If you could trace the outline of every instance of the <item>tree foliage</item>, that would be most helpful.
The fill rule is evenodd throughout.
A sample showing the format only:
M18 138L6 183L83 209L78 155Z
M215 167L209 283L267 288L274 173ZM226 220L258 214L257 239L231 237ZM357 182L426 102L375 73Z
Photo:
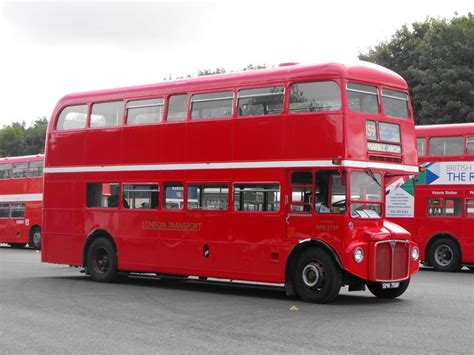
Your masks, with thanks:
M25 122L19 123L20 122L15 122L0 129L0 157L30 155L44 153L45 138L48 121L45 117L37 119L31 126L26 127Z
M431 124L465 122L474 122L474 19L470 12L467 16L456 16L452 20L428 18L423 22L414 22L410 28L406 25L396 32L391 39L376 46L364 54L359 55L360 59L376 63L392 70L403 76L409 85L415 117L417 124Z

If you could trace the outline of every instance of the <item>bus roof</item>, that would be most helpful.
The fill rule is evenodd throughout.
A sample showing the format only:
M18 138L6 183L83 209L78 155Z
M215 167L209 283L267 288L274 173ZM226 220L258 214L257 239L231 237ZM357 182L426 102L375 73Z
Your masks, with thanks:
M415 129L417 137L426 137L424 136L437 137L453 136L474 135L474 123L460 123L458 124L446 124L430 125L416 126Z
M0 158L0 164L3 163L15 163L29 161L44 160L44 154L38 154L36 155L19 156L13 157L8 157Z
M305 65L298 64L290 65L283 65L276 68L256 70L224 74L210 75L149 85L78 93L66 95L60 100L62 104L88 101L92 97L97 100L104 100L122 97L144 96L158 91L162 94L177 93L189 91L209 90L232 86L241 86L270 83L283 80L297 80L314 79L321 75L321 78L338 77L369 82L378 83L407 91L407 84L401 76L386 68L372 63L358 61L352 64L332 63Z

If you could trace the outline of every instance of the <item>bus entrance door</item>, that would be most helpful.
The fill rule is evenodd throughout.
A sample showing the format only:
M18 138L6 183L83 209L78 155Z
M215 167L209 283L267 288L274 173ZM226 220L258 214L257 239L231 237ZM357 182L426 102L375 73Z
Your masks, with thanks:
M287 239L300 240L311 238L314 211L313 210L313 176L311 171L291 171L289 178L290 183L288 197L289 203L286 220L287 224Z

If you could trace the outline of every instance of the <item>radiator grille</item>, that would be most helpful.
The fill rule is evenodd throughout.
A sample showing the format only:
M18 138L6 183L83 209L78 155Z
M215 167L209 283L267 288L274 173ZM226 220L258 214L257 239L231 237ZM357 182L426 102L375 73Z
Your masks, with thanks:
M390 240L390 241L377 242L375 250L375 278L379 281L388 281L405 279L408 277L409 257L409 243L405 241Z

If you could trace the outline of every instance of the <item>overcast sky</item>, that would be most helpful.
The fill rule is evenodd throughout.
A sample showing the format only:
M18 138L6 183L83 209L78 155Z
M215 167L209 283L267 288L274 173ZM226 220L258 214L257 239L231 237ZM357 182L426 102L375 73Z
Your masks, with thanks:
M164 77L194 74L200 69L222 67L228 70L238 70L250 64L277 65L282 62L295 61L302 63L315 63L333 60L354 61L359 52L390 38L401 25L424 20L427 16L450 18L457 12L462 15L474 10L471 0L430 1L402 0L394 1L368 0L346 1L327 0L299 1L250 1L164 2L70 1L52 2L42 1L16 2L0 0L0 126L16 121L25 121L29 124L40 116L49 117L57 101L67 93L161 82Z

